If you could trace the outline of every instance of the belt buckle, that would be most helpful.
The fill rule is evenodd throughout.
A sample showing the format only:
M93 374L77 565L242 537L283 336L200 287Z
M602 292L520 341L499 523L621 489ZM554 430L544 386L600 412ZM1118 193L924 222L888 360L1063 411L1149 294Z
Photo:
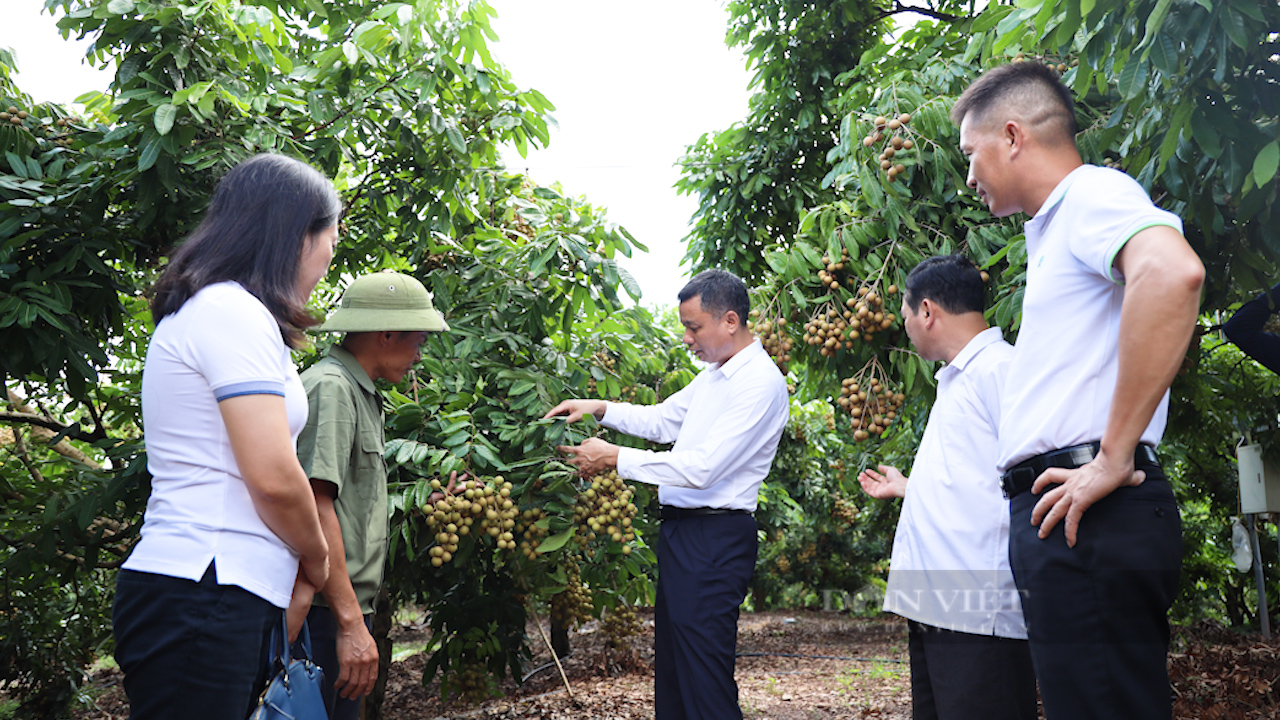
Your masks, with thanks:
M1088 444L1070 448L1067 454L1068 460L1071 464L1067 469L1071 469L1080 467L1094 460L1097 454L1093 446Z

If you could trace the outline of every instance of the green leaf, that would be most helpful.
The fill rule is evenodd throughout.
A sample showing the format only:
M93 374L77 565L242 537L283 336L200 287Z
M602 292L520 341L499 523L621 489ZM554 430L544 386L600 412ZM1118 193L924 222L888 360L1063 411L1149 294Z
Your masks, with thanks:
M1172 75L1176 73L1179 63L1178 53L1173 40L1167 34L1161 34L1156 37L1152 45L1148 50L1153 65L1162 73L1166 75Z
M157 135L150 135L149 139L144 142L138 157L137 168L140 173L150 169L155 164L161 150L161 138Z
M157 108L153 118L154 125L156 130L161 136L167 135L172 128L177 114L177 107L171 103L167 103Z
M20 177L25 179L29 177L26 165L23 159L15 153L11 151L5 151L5 156L13 172Z
M573 536L576 531L576 525L571 527L560 533L549 537L541 542L538 547L538 551L544 553L553 552L563 547Z
M975 19L972 26L975 33L983 33L995 27L997 23L1015 9L1010 6L1004 5L988 4L986 9Z
M460 154L466 154L467 150L467 144L462 134L452 119L446 121L445 132L446 138L453 149Z
M1242 49L1248 49L1249 44L1249 40L1247 36L1244 19L1241 15L1233 11L1228 7L1222 7L1221 27L1233 43Z
M1219 157L1223 148L1218 129L1204 113L1198 111L1193 113L1190 121L1193 138L1207 156L1215 159Z
M132 13L135 9L135 4L134 0L112 0L107 5L107 11L113 15L122 15Z
M1120 74L1117 88L1125 99L1132 99L1145 89L1147 77L1147 64L1141 57L1136 58L1131 56L1125 64Z
M1252 171L1255 183L1260 188L1269 182L1275 177L1277 170L1280 166L1280 146L1276 141L1272 141L1263 148L1255 158Z
M808 262L814 268L825 268L821 256L817 250L805 243L798 243L796 247L799 252Z
M1148 45L1156 40L1162 27L1173 0L1158 0L1156 6L1148 17L1146 23L1144 37L1139 47ZM1145 52L1143 56L1145 58Z

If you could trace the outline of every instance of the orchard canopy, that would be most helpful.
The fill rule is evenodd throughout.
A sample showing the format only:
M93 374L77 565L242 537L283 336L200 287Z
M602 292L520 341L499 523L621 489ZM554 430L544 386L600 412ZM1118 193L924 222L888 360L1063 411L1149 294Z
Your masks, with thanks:
M570 431L538 418L559 398L584 394L651 404L686 384L696 371L665 318L637 305L641 290L616 259L646 248L593 204L504 169L498 150L545 146L555 101L519 84L494 57L493 10L482 0L337 0L46 0L65 34L92 38L91 62L115 68L111 87L65 106L41 102L12 81L13 58L0 50L0 365L7 396L0 410L0 678L33 714L59 712L74 695L89 662L110 650L109 612L115 571L136 538L149 483L140 426L139 379L150 330L147 293L168 252L193 228L219 176L249 154L273 150L307 159L333 179L344 201L343 239L332 271L312 300L324 312L353 275L388 267L417 275L431 288L455 332L433 338L415 378L387 391L393 545L386 608L412 603L429 610L435 637L428 675L444 674L446 691L482 695L491 676L520 673L529 653L528 614L551 615L558 626L602 615L625 633L630 606L651 602L654 573L652 491L609 478L581 479L553 455ZM754 74L749 115L727 129L706 131L682 156L679 189L697 199L683 270L724 267L750 280L755 325L794 389L792 419L761 499L762 548L749 602L755 607L817 603L824 588L855 593L883 582L897 508L863 500L854 480L858 468L880 461L908 468L930 404L933 367L913 353L898 321L899 287L913 265L933 253L966 252L990 277L990 322L1017 336L1026 261L1020 219L993 219L964 186L967 168L947 113L955 97L985 68L1008 62L1048 62L1075 92L1084 159L1126 171L1178 216L1208 271L1200 334L1175 385L1164 455L1184 509L1187 553L1176 618L1252 623L1257 613L1249 583L1230 566L1230 515L1236 512L1233 446L1245 434L1274 445L1278 381L1223 342L1215 328L1238 303L1280 279L1280 218L1273 217L1280 164L1280 6L1248 0L1018 0L735 0L727 4L727 42L744 50ZM432 480L457 468L481 479L470 497L442 509L428 504Z

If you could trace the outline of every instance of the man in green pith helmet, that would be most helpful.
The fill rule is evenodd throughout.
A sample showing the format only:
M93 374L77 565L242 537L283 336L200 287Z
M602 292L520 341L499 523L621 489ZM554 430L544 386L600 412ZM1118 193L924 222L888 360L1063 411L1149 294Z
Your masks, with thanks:
M328 583L318 591L300 585L290 609L290 629L298 628L305 610L314 657L325 673L324 700L332 720L358 718L361 698L372 690L378 675L378 651L370 631L374 600L382 580L388 544L388 521L383 426L383 399L373 382L379 378L397 384L419 360L429 332L448 331L448 325L433 305L432 296L418 279L393 271L359 276L344 292L339 307L318 330L347 333L341 342L332 346L325 357L301 375L309 406L308 421L298 440L298 454L315 492L322 528L330 547L331 571Z

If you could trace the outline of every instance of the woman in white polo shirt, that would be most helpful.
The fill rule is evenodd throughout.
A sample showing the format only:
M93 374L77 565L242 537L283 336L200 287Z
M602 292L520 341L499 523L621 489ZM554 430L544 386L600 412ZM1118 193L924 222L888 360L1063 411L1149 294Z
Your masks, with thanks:
M114 613L116 652L133 718L210 718L244 720L267 679L267 641L301 576L322 587L328 574L328 552L308 479L296 459L295 442L306 421L307 401L289 351L303 342L303 329L319 322L306 311L306 302L319 279L328 271L336 244L340 202L331 182L305 162L267 153L241 162L220 181L202 223L172 255L155 288L151 307L156 324L143 371L142 409L152 486L140 540L119 575Z

